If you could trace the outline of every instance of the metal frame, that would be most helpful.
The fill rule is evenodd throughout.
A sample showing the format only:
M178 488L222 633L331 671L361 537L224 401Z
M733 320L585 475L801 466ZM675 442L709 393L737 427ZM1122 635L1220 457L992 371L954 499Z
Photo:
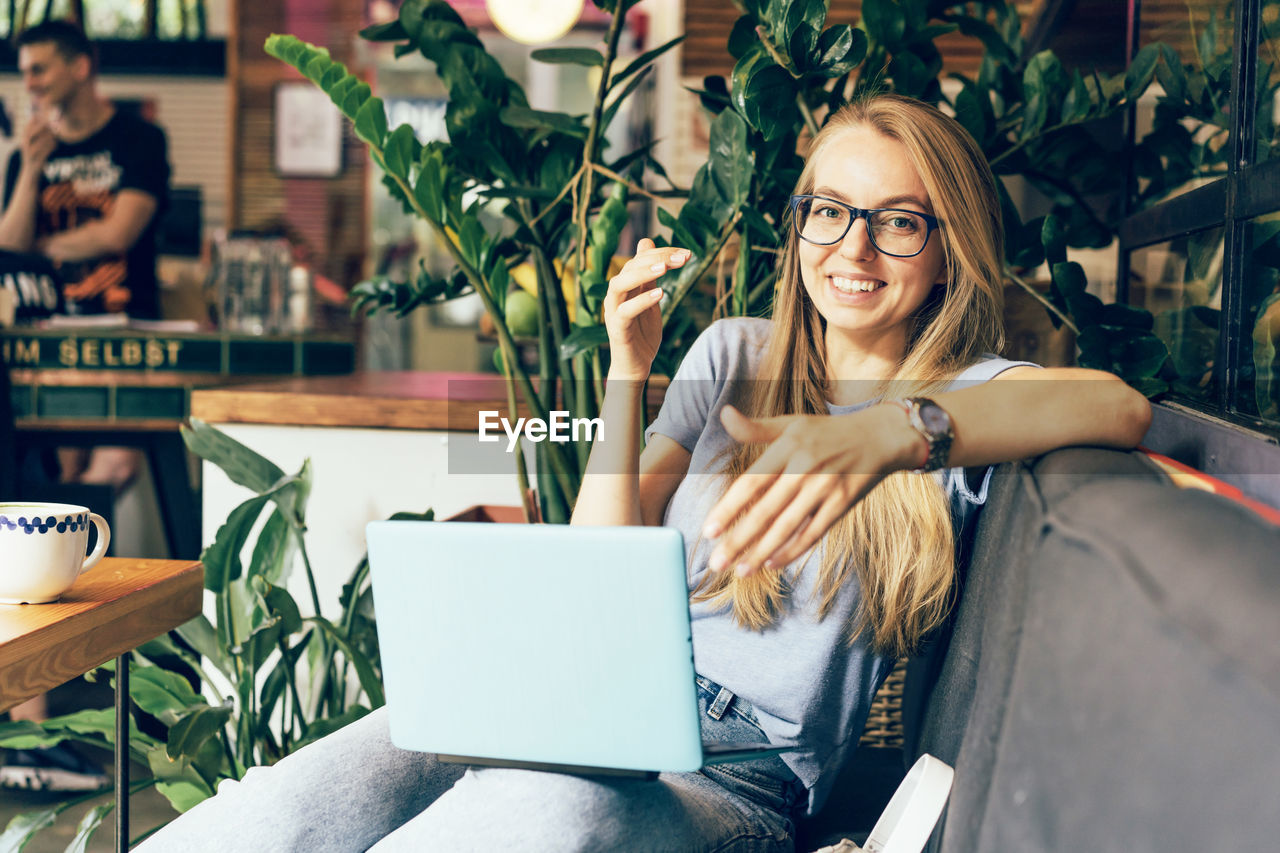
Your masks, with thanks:
M115 751L114 772L115 794L115 833L116 849L121 853L128 853L129 843L130 768L129 724L131 717L129 710L129 651L116 657L115 716Z

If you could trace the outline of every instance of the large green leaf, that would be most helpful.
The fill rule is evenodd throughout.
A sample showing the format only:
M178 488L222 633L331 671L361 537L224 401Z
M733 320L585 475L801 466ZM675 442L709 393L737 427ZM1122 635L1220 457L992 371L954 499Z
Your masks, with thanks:
M671 214L666 208L658 207L657 212L659 223L672 231L673 245L677 245L692 249L701 247L704 241L690 230L684 221ZM693 210L692 205L686 205L681 211L681 217L687 219L686 212Z
M1095 108L1095 104L1081 74L1077 71L1073 71L1070 87L1063 101L1061 110L1063 122L1076 122L1085 118Z
M14 723L0 724L0 747L16 749L46 748L68 740L108 749L115 741L115 719L114 708L85 710L51 718L38 725L33 729L23 725L12 729ZM136 721L130 720L130 750L139 753L159 743L156 739L141 732L137 727Z
M560 350L560 358L567 360L592 351L607 343L608 339L607 329L602 325L589 326L577 328L563 340Z
M180 430L188 450L219 467L234 483L244 486L257 493L268 492L285 474L279 467L259 454L197 418L192 418Z
M419 172L417 182L413 188L415 197L428 219L439 225L443 224L445 205L444 193L445 181L443 154L438 147L428 146L422 152L419 162Z
M52 824L62 809L59 805L45 810L20 814L11 819L5 830L0 836L0 850L9 851L20 853L36 833Z
M628 103L631 96L638 87L643 84L652 69L647 67L640 74L633 76L623 89L608 105L603 111L600 121L599 128L606 129L610 127L616 114L622 106Z
M385 704L385 697L380 679L368 658L349 643L347 639L333 623L322 617L309 617L303 621L319 626L330 640L336 643L348 660L355 668L359 682L369 699L372 707L377 708Z
M355 118L355 131L357 136L372 146L379 148L383 147L387 131L386 109L380 98L370 97L360 104L357 110Z
M882 45L892 48L900 42L905 31L906 19L898 3L893 0L863 0L861 8L862 24L870 38Z
M293 66L324 91L349 120L357 121L360 110L371 100L371 88L350 73L345 66L332 60L327 49L304 42L291 35L272 34L265 42L264 49L270 55ZM382 119L382 135L377 134L377 119L371 115L367 118L364 128L357 127L357 132L367 141L380 146L385 132L385 113Z
M290 526L278 508L272 511L259 531L252 553L246 577L262 577L273 584L279 584L285 579L293 568L294 542Z
M194 709L207 708L208 704L202 696L194 692L187 680L180 675L155 666L132 666L130 674L129 690L131 699L139 708L158 719L167 726L171 726Z
M206 616L202 614L178 627L177 632L195 651L208 661L212 662L219 671L230 680L233 674L231 661L218 642L215 629Z
M146 755L151 773L157 778L157 788L179 812L184 812L212 796L214 792L213 786L197 769L190 758L185 755L177 758L171 758L162 746L150 750Z
M960 32L967 36L975 38L981 41L987 54L995 60L1001 63L1014 64L1017 60L1017 55L997 29L988 22L968 16L956 16L947 18L957 24Z
M373 25L360 30L359 35L365 40L378 42L383 41L398 41L408 38L408 33L399 19L391 22Z
M826 21L828 0L781 0L774 0L771 6L778 7L784 9L784 17L782 21L782 33L793 33L802 26L808 26L815 34L821 31Z
M219 528L212 543L205 549L201 556L205 572L205 588L215 593L223 593L231 583L242 575L241 553L252 529L268 501L266 495L259 495L247 500L232 510L227 519Z
M1078 327L1083 328L1099 322L1102 308L1101 300L1086 291L1087 281L1083 268L1077 263L1068 261L1051 264L1051 273L1053 285L1062 296L1071 314L1075 319Z
M586 137L587 130L578 117L563 113L538 110L517 106L503 108L500 113L501 121L509 127L524 129L543 129L576 137Z
M531 53L531 58L535 61L551 64L571 64L590 68L602 66L604 62L604 56L597 49L581 47L572 47L568 48L545 48L536 50Z
M1058 217L1050 215L1045 217L1042 226L1041 237L1044 248L1045 259L1052 264L1066 261L1066 231L1061 221Z
M865 58L867 42L865 33L846 24L828 27L819 37L815 50L817 71L830 78L838 77L848 73Z
M1140 49L1134 57L1125 73L1124 79L1125 93L1127 99L1135 101L1149 86L1156 73L1157 65L1160 59L1162 44L1148 44Z
M412 168L418 159L422 146L417 140L413 128L407 124L400 124L387 139L383 154L387 170L408 181Z
M88 848L89 841L104 819L115 807L114 801L91 807L85 814L78 825L75 836L65 849L64 853L84 853Z
M300 748L338 730L370 713L370 709L358 704L352 706L339 715L315 721L308 728L306 736L297 742L296 747Z
M1121 328L1130 328L1142 331L1150 331L1153 327L1154 319L1151 313L1144 309L1124 304L1112 303L1103 306L1098 318L1099 324Z
M734 111L724 111L713 120L710 132L710 151L707 165L713 184L727 206L732 210L736 210L746 202L750 192L754 163L748 143L746 123Z
M896 92L912 97L921 97L933 79L926 64L914 53L907 51L900 51L893 56L888 66L889 73L893 80Z
M176 759L182 756L194 757L208 739L217 735L232 716L233 706L228 702L216 707L204 706L195 708L180 717L169 729L167 737L166 752L170 758Z
M733 105L743 117L749 120L747 102L747 94L748 84L751 76L757 69L772 65L772 61L762 46L755 44L736 62L729 78L729 89L731 101Z
M611 76L610 85L611 89L632 75L645 68L656 59L685 40L686 35L680 35L638 56L620 71Z
M1156 70L1156 75L1168 99L1180 104L1187 99L1187 81L1183 63L1175 50L1167 44L1159 44L1161 61Z
M956 96L954 105L956 118L961 124L980 145L986 141L991 132L991 126L988 121L987 113L990 109L989 101L984 112L980 91L971 83L967 83Z
M815 53L819 34L817 30L805 23L801 22L791 31L786 43L786 52L796 73L804 74L812 70L816 70L813 66L812 55Z
M740 104L741 114L753 128L761 132L766 141L781 137L791 131L798 119L796 81L786 70L775 64L766 54L758 53L741 75L738 66L734 71L734 97Z
M1051 51L1045 50L1032 57L1023 74L1023 86L1025 101L1023 120L1020 139L1027 140L1038 134L1046 125L1054 122L1067 88L1067 78L1059 60Z

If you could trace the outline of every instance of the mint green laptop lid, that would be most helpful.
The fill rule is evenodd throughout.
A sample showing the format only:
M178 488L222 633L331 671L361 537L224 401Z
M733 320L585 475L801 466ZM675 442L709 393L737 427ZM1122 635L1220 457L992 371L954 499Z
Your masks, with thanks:
M449 522L379 521L367 525L367 540L392 741L400 748L502 761L641 771L693 771L703 765L695 687L683 544L679 531L657 527L597 527Z

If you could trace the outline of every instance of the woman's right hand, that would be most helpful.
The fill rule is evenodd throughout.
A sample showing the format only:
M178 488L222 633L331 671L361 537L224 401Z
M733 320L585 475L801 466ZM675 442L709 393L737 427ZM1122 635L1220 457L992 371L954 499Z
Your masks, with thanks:
M647 378L661 341L662 321L659 305L663 291L653 283L669 270L682 266L692 254L686 249L669 247L657 248L651 239L643 238L638 242L636 254L610 281L603 305L605 322L610 344L610 360L609 378L627 381L643 381Z

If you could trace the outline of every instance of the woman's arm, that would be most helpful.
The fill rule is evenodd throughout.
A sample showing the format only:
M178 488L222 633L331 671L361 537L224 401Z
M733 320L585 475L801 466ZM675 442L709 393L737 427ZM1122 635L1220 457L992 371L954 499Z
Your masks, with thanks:
M644 387L661 339L662 323L659 305L662 293L653 283L669 269L681 266L690 256L686 250L656 247L648 238L638 241L637 253L611 281L602 306L610 344L610 366L601 415L604 430L594 440L570 524L593 525L660 525L666 505L687 470L691 454L672 439L658 435L641 454Z
M731 568L745 574L761 567L784 566L811 548L840 517L888 474L917 467L926 455L927 441L910 425L906 412L895 404L880 404L847 416L796 416L753 420L729 409L723 417L726 428L737 440L769 444L755 465L738 479L708 515L703 535L718 538L742 512L746 515L724 535L711 556L712 569ZM937 394L932 397L951 417L954 435L948 465L954 467L981 466L1038 455L1060 447L1081 444L1128 448L1138 444L1150 424L1150 407L1144 396L1110 373L1076 368L1043 369L1016 367L977 387Z
M689 468L690 452L664 435L655 435L643 452L615 453L607 445L619 436L607 433L609 420L605 419L605 439L595 439L573 510L572 524L655 526L660 525L668 503ZM631 434L625 440L631 448L639 447L639 435Z

